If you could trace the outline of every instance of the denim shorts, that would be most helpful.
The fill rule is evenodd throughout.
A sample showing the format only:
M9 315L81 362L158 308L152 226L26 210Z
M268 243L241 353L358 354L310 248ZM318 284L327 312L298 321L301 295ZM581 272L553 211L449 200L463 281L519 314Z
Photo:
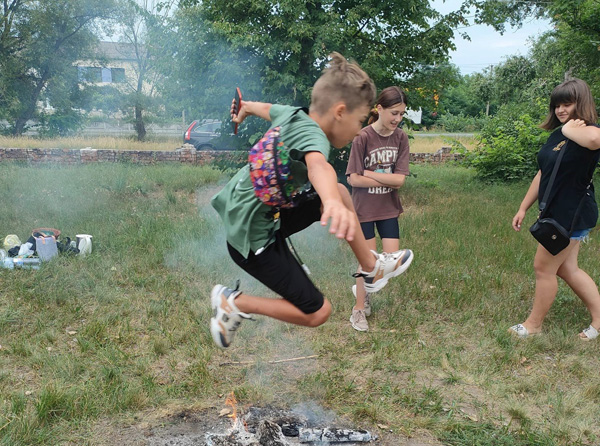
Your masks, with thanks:
M592 228L587 228L589 229L576 230L571 233L570 239L572 240L576 240L580 241L585 239L589 234Z

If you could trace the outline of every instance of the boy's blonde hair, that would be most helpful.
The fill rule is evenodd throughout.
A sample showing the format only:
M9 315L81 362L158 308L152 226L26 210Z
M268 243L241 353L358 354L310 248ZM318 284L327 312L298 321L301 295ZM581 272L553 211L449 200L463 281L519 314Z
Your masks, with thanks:
M373 82L367 74L354 62L349 62L340 54L336 52L330 54L331 61L329 65L314 85L312 92L311 99L310 111L319 114L323 114L329 110L331 106L339 102L343 102L350 112L363 105L371 106L374 102L376 94L376 88Z

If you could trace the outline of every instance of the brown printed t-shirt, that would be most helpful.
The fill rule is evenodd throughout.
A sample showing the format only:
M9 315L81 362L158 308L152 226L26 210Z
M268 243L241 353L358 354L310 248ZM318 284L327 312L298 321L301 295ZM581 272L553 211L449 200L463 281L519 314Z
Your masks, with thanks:
M365 170L409 175L409 150L408 137L404 131L397 129L389 137L383 137L377 134L370 124L361 130L359 134L353 140L350 156L346 172L347 177L353 173L364 175ZM382 186L366 188L352 187L352 194L353 203L360 222L366 222L397 218L403 209L396 189Z

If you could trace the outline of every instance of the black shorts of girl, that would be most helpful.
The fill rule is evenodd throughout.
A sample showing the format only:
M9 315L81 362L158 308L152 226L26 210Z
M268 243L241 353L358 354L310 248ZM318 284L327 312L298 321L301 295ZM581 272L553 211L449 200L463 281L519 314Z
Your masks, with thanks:
M310 314L317 311L323 306L324 300L323 294L316 288L290 250L285 239L290 236L306 228L315 222L320 220L321 214L321 200L317 197L294 208L281 210L280 215L281 223L280 230L276 232L275 241L259 254L250 253L246 260L240 253L228 244L228 249L231 257L242 269L306 314Z
M399 228L398 217L382 220L367 222L360 223L362 230L366 240L369 240L375 238L375 226L377 226L377 230L379 234L380 238L393 239L399 239Z

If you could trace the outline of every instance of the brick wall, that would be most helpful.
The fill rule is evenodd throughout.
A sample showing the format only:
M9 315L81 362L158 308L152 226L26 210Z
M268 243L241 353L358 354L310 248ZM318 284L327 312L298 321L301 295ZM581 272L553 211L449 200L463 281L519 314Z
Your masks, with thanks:
M181 148L171 151L128 151L93 149L89 148L78 149L40 148L36 149L0 148L0 162L9 162L14 161L34 165L49 163L72 165L93 163L124 162L146 165L167 162L197 165L205 165L217 160L237 161L246 154L234 151L197 151L192 145L184 144ZM410 163L437 163L459 159L460 155L450 153L451 147L443 147L435 153L410 153Z

